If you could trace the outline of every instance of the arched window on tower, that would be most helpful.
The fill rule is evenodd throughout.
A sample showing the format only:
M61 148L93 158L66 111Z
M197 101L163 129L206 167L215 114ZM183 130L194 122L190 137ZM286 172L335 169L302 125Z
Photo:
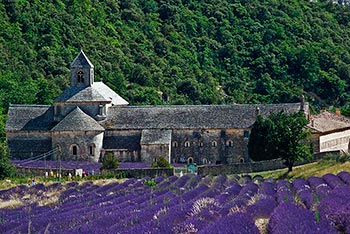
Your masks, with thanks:
M77 79L78 83L84 83L84 73L82 71L78 71L77 75Z

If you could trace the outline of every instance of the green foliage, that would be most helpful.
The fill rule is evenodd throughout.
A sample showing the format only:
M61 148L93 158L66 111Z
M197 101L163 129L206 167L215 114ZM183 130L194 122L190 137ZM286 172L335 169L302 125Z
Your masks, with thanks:
M118 169L119 167L118 159L114 156L112 152L108 152L104 157L102 161L102 165L101 169Z
M132 104L189 104L260 103L296 102L301 92L305 93L307 100L318 108L329 105L350 106L350 24L348 7L323 1L230 1L226 0L210 1L172 1L168 2L143 0L137 1L70 1L66 0L54 1L16 1L0 1L0 105L5 113L10 103L49 104L69 83L69 65L82 47L95 65L96 80L102 80L128 100Z
M267 138L268 134L272 131L274 123L269 119L265 119L261 116L259 115L253 125L249 138L248 147L248 151L251 158L255 161L259 161L275 159L279 157L278 155L273 154L273 152L270 152L272 149L266 146L270 143L270 138Z
M145 185L149 185L148 186L152 187L156 186L156 182L153 180L146 180L142 183Z
M8 177L12 177L14 176L16 172L16 168L14 164L13 165L9 158L9 150L6 144L4 143L0 143L0 179L3 179Z
M253 126L248 144L248 151L251 158L256 161L280 158L284 160L290 172L296 160L307 159L311 157L310 148L305 143L307 136L308 138L309 132L304 129L308 122L305 117L304 113L300 112L289 114L285 114L282 112L277 113L273 113L266 118L259 116Z
M172 166L165 157L160 157L155 160L157 161L152 162L152 163L151 167L154 168L171 168Z

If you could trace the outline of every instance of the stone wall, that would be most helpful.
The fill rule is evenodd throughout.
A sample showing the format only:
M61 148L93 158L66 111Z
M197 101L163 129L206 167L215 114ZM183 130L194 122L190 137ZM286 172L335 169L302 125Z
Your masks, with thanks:
M141 146L141 154L142 156L141 161L144 162L152 163L152 162L157 160L158 158L163 157L169 162L170 162L170 145L168 144L144 144L142 145Z
M52 140L50 132L37 131L25 132L24 131L20 133L15 133L7 132L6 135L10 151L11 159L24 159L40 155L47 152L51 150L51 144Z
M49 176L52 176L52 175L50 175L50 171L52 171L53 175L58 176L56 175L59 173L57 169L52 169L52 170L45 168L37 168L21 167L17 167L16 169L16 173L17 175L34 176L40 176L44 177L46 173L47 172ZM76 169L62 169L61 171L61 175L64 176L68 176L70 172L74 177Z
M281 159L274 160L270 160L257 162L243 163L233 164L217 165L205 166L207 165L198 166L197 171L197 175L209 175L232 174L237 174L258 172L281 169L286 168ZM340 155L340 150L320 153L317 153L311 161L300 161L293 164L296 166L316 161L330 154L336 155Z
M245 129L201 129L197 130L193 129L189 130L179 129L174 131L173 129L171 154L172 162L187 163L191 160L198 165L204 164L221 163L236 163L244 161L244 162L249 161L247 146L247 140L249 135L249 131Z
M122 175L128 178L138 178L151 177L153 178L159 176L164 176L168 177L174 175L174 168L143 168L141 169L121 169L107 170L103 170L102 169L101 174L107 174Z
M141 135L141 130L106 130L104 135L103 144L103 149L102 158L106 152L112 152L117 157L119 162L141 162L141 147L140 143Z
M64 132L53 132L52 141L52 148L59 146L61 150L62 154L62 160L73 161L78 160L91 161L98 162L100 157L100 153L102 146L104 133L92 131L76 132L72 131ZM73 148L75 145L77 148L77 154L73 156ZM92 154L90 154L90 145L92 148Z

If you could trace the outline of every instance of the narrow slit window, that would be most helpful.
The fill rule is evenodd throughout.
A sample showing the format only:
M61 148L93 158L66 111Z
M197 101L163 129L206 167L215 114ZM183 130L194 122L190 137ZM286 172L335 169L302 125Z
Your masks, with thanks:
M77 77L78 83L84 83L84 75L82 71L80 71L77 73Z

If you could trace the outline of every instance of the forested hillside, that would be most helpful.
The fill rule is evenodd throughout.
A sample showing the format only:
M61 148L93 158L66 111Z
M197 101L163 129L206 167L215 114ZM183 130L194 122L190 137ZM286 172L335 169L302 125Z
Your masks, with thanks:
M238 103L273 103L298 101L301 94L316 107L332 105L339 106L349 106L350 74L350 9L345 6L330 3L293 0L282 1L270 0L205 0L201 1L187 0L103 0L78 0L0 0L0 104L5 114L9 103L27 103L50 104L57 95L69 84L69 65L82 47L95 66L96 80L102 80L132 104L205 104Z

